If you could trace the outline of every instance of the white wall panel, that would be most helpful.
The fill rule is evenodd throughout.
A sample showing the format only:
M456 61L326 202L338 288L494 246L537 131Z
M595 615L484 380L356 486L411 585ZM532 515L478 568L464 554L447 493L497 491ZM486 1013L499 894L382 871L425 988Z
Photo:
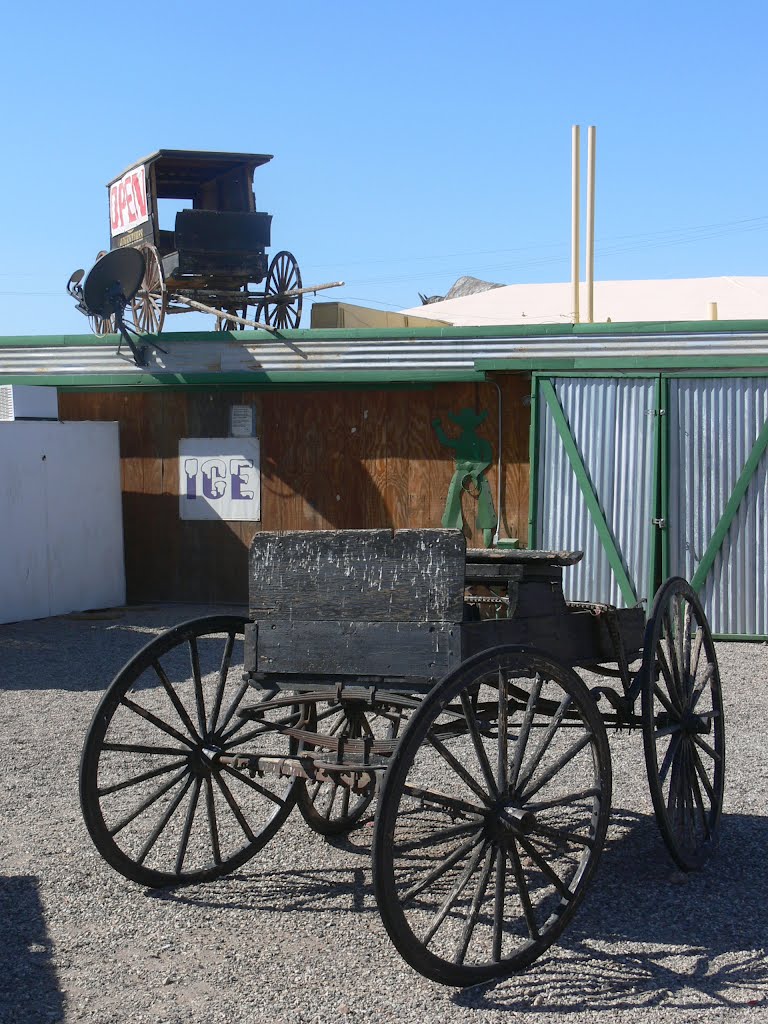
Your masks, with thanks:
M118 434L117 423L82 423L19 422L0 424L0 621L6 622L125 603L125 591Z

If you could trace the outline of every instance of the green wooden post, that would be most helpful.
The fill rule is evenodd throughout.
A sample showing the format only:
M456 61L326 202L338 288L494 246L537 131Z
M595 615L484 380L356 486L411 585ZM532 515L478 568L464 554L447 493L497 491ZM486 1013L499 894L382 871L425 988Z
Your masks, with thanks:
M535 549L537 542L538 479L538 444L539 440L538 405L538 377L535 373L532 375L530 408L531 412L531 422L529 434L529 511L528 534L528 548Z

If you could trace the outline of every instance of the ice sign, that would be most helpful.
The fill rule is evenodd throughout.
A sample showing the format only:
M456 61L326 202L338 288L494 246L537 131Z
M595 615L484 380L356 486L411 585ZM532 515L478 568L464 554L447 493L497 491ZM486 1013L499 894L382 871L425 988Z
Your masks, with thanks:
M195 438L181 439L179 443L179 498L180 518L184 520L203 519L218 519L230 521L252 521L260 519L260 456L258 438Z

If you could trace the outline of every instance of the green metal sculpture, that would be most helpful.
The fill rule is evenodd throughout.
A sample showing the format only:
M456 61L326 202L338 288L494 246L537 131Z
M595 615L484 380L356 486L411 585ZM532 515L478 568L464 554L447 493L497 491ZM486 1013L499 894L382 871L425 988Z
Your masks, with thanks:
M455 456L455 469L449 488L445 508L441 522L445 528L463 529L462 495L465 491L477 499L476 528L483 531L483 540L486 547L490 547L498 521L489 484L485 474L493 460L492 446L489 441L479 436L476 431L479 426L489 416L487 411L478 414L472 408L466 408L457 414L449 413L448 418L460 428L461 432L457 438L450 438L443 429L440 418L433 419L433 426L441 444L454 450Z

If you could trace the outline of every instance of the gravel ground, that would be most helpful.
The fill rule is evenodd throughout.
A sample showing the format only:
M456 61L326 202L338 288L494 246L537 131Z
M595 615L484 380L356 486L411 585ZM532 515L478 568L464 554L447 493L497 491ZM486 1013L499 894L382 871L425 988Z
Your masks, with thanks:
M768 646L719 644L728 732L728 778L721 850L703 873L686 877L673 869L652 819L639 736L622 733L611 738L615 777L612 825L600 869L582 908L561 942L526 973L462 991L436 985L410 970L390 945L375 908L370 876L370 818L347 838L329 843L310 832L296 811L272 843L232 877L178 891L150 892L123 879L101 860L82 825L77 796L78 761L86 728L103 689L127 658L161 629L208 610L182 606L120 610L109 617L64 617L0 627L0 1023L127 1022L131 1024L361 1022L485 1022L547 1019L644 1021L768 1021L768 818L765 811L768 792Z

